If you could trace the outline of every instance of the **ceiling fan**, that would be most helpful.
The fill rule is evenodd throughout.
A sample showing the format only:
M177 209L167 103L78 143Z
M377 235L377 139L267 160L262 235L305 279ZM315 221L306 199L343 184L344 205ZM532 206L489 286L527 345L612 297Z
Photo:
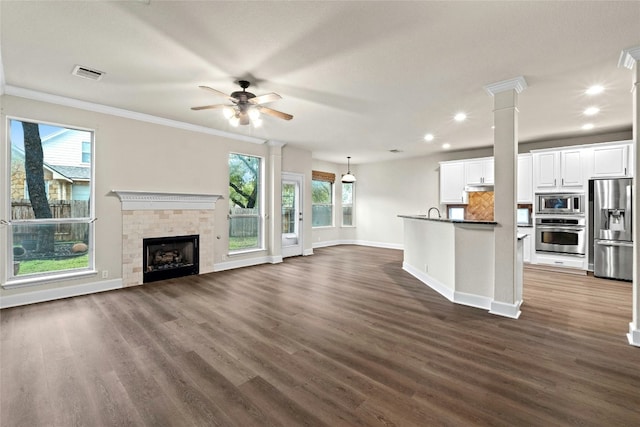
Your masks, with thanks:
M291 120L294 116L260 105L281 99L282 97L276 93L270 93L259 96L245 90L250 86L250 82L245 80L240 80L238 83L243 91L235 91L229 95L207 86L198 86L201 88L228 99L233 104L218 104L194 107L190 108L193 110L218 109L223 109L223 113L232 126L245 125L252 123L257 127L261 125L262 121L259 114L262 113L285 120Z

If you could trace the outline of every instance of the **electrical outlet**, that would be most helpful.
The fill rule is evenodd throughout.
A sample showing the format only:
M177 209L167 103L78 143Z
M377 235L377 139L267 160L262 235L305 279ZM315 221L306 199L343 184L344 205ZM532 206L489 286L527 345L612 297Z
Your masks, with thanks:
M109 273L108 270L103 270L102 273L102 277L103 279L107 279L109 277Z

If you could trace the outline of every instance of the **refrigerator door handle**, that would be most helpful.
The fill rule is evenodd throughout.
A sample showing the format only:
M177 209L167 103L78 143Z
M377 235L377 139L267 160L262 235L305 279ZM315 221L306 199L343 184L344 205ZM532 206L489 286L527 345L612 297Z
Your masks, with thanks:
M608 246L630 247L633 247L633 242L623 241L603 240L597 240L595 243L597 244L595 245Z

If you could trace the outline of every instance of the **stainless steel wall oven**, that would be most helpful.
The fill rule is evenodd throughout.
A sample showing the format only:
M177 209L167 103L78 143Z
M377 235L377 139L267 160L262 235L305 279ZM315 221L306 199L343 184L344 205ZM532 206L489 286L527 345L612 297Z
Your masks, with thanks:
M584 216L570 216L566 215L558 216L552 216L546 215L537 217L535 226L536 242L536 251L545 252L584 256L586 252L586 221Z

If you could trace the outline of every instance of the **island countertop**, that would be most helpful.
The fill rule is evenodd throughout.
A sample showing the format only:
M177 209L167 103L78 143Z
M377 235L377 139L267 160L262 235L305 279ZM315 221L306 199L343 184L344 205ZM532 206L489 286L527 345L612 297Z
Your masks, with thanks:
M446 222L456 224L470 224L474 225L478 224L487 225L497 225L497 222L493 221L479 220L463 220L443 218L430 218L426 215L422 214L414 215L403 214L399 214L398 217L412 219L431 221Z

